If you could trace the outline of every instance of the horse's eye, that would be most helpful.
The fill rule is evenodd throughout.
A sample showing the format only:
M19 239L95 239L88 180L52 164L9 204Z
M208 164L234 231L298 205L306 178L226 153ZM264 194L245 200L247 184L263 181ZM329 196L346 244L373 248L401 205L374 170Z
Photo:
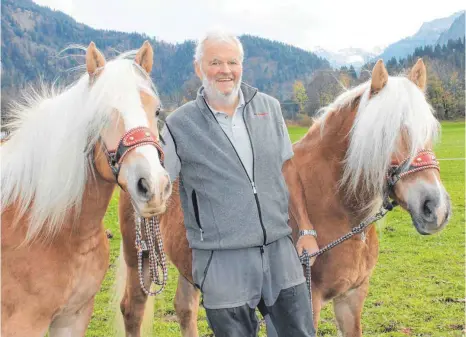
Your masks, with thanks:
M162 108L158 107L155 113L155 114L157 118L160 114L161 109Z

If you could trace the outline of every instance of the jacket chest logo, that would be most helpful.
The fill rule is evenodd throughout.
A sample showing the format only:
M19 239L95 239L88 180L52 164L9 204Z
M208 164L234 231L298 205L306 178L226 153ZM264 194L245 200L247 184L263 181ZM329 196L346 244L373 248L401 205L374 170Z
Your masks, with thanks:
M257 115L255 116L262 117L267 116L270 114L267 112L260 112L254 115Z

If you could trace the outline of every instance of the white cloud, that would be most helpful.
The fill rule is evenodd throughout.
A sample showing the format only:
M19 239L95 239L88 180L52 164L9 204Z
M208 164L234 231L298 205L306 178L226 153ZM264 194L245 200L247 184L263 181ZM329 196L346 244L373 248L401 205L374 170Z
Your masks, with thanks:
M339 1L321 0L300 1L266 0L239 0L231 1L209 0L184 1L178 0L167 1L159 0L64 0L34 0L39 4L62 10L76 19L95 28L144 33L171 42L181 42L187 39L196 39L212 27L222 27L237 34L245 33L282 41L307 49L317 46L332 50L350 47L357 47L368 49L388 44L415 33L423 22L446 16L464 8L463 0L446 0L439 2L426 2L399 0L380 2L365 0Z

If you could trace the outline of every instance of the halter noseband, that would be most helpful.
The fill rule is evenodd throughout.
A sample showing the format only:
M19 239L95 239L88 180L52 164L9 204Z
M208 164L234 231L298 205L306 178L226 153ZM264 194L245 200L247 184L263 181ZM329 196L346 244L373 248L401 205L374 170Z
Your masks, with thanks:
M161 165L164 166L164 152L157 139L148 127L136 127L126 132L121 138L116 149L108 150L103 141L101 142L110 167L117 182L119 185L118 178L121 164L127 154L138 147L146 145L152 145L156 147L159 155Z
M400 162L396 161L392 161L390 168L387 174L387 184L389 193L393 193L394 188L397 182L404 177L410 174L424 170L429 169L435 169L440 171L439 163L433 151L422 149L417 154L411 161L407 166L410 157L406 157L405 159Z

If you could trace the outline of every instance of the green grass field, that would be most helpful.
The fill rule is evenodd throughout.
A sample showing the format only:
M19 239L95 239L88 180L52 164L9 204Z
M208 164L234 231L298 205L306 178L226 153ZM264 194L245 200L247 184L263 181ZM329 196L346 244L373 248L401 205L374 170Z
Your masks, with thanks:
M364 336L382 336L386 337L407 336L431 337L463 336L465 313L465 213L465 126L464 122L443 122L441 143L436 147L437 158L463 158L459 160L444 160L440 162L442 179L451 198L453 210L453 215L450 222L444 231L434 236L421 236L416 232L407 213L397 209L378 225L380 244L380 255L378 264L371 279L370 293L366 301L363 313ZM111 264L102 288L97 297L93 316L86 335L95 337L112 336L112 322L115 314L110 304L115 274L115 261L118 254L121 236L117 219L117 193L113 199L105 219L105 225L113 231L114 237L111 241ZM177 279L177 271L172 266L169 271L169 284L165 291L155 299L155 316L153 336L162 337L181 336L173 306L173 300ZM323 310L318 336L337 336L331 303ZM198 325L201 336L212 336L205 319L205 314L201 308ZM299 140L308 129L292 127L288 130L293 141Z

